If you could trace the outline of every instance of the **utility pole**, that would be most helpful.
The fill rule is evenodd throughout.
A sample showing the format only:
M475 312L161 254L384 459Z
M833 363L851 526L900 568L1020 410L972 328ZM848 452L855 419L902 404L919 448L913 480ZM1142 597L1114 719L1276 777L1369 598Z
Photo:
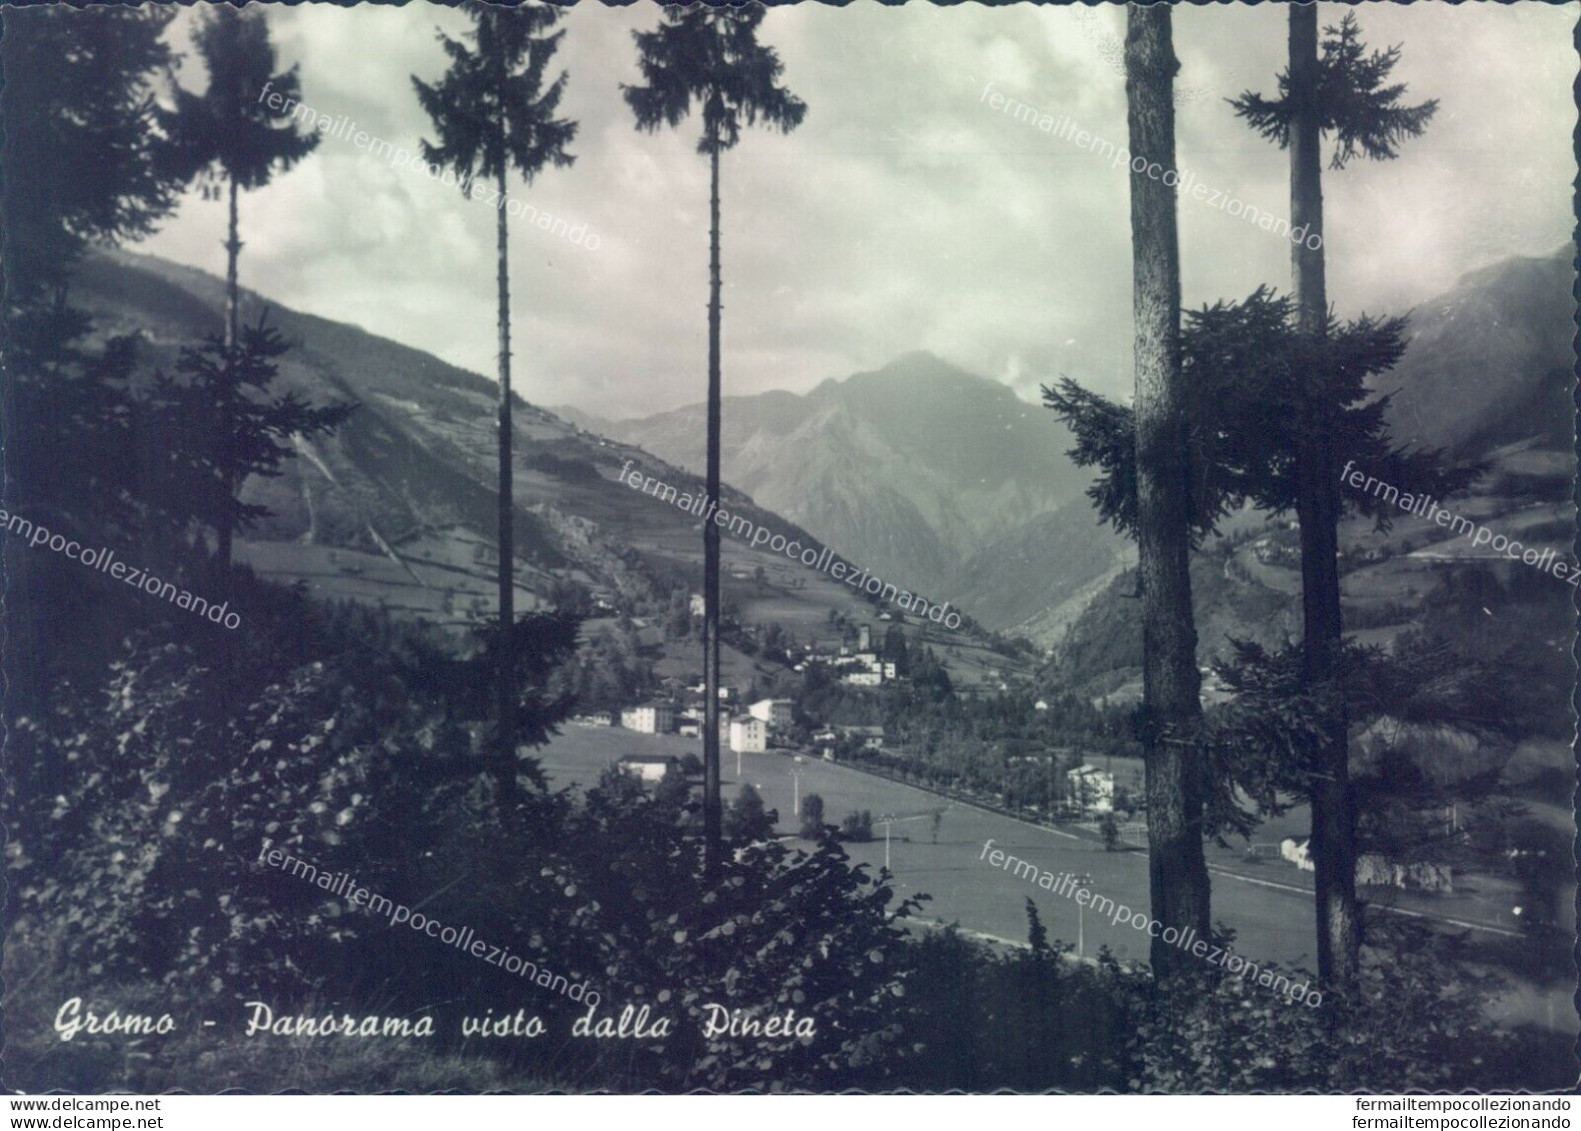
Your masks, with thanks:
M1084 958L1084 904L1078 899L1077 903L1078 911L1078 958ZM1088 885L1092 883L1091 873L1085 873L1075 879L1079 890L1086 890Z
M878 823L885 824L885 869L890 868L890 827L892 823L917 820L932 817L929 813L903 817L897 817L893 815L885 815L877 819Z

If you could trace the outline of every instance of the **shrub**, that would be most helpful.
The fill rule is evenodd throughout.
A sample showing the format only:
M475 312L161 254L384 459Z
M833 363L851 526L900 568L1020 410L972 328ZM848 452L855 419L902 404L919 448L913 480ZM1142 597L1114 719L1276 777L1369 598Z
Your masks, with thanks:
M588 1042L601 1070L629 1083L658 1080L669 1088L808 1088L846 1086L855 1078L877 1086L903 1059L898 1018L906 988L898 956L906 937L897 920L918 908L917 900L892 901L893 889L870 876L866 865L853 866L837 843L825 839L811 852L793 850L774 840L762 841L728 852L716 884L701 879L700 841L669 826L650 798L606 777L568 817L556 856L546 866L555 949L574 965L597 970L598 1018L617 1018L623 1005L652 1004L654 1014L676 1020L664 1041ZM816 1040L702 1034L709 1004L761 1020L790 1011L816 1021Z
M1186 972L1170 990L1150 985L1137 1021L1135 1045L1142 1071L1129 1083L1136 1090L1176 1093L1318 1090L1325 1091L1405 1092L1474 1086L1510 1038L1491 1034L1482 1018L1482 1003L1493 990L1492 976L1475 972L1465 959L1463 940L1445 936L1420 923L1379 920L1370 924L1360 981L1349 998L1329 991L1318 1008L1292 1002L1238 974L1215 968ZM1508 1078L1495 1085L1502 1089L1512 1085Z
M743 843L766 839L773 835L777 814L767 812L760 795L749 782L741 786L737 796L723 814L723 834L729 840Z
M872 830L873 822L872 813L868 810L862 810L847 815L841 823L841 834L845 839L855 842L870 842L873 838Z
M809 794L801 803L801 820L800 835L805 839L816 840L823 834L824 802L820 794Z

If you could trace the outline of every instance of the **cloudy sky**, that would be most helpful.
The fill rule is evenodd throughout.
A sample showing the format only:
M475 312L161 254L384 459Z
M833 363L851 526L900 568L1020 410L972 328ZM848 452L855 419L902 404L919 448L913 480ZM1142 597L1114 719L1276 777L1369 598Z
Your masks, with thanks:
M1126 139L1121 8L883 6L859 0L842 9L810 3L770 11L761 32L785 62L784 82L809 105L805 125L788 136L751 130L722 169L726 392L799 391L923 348L1035 398L1037 385L1062 372L1114 393L1130 387L1130 264L1127 175L1097 155L990 108L985 84L1119 145ZM637 134L618 85L638 81L631 31L658 21L650 3L612 10L590 0L567 12L559 60L570 76L563 112L580 123L573 165L511 190L537 209L598 234L597 251L515 221L511 241L515 389L533 403L573 405L608 417L642 415L702 399L706 368L708 180L695 118L657 135ZM1552 253L1571 233L1573 30L1581 5L1468 3L1362 4L1358 10L1368 43L1404 45L1396 77L1409 84L1409 101L1438 98L1439 115L1395 163L1358 162L1325 177L1329 294L1341 314L1409 308L1445 291L1462 273L1508 255ZM242 200L242 284L297 309L356 324L489 376L495 371L494 211L338 138L325 138L312 158ZM400 147L434 135L413 93L411 75L433 81L445 67L435 28L461 33L468 21L453 11L417 2L404 7L268 6L268 17L283 64L300 63L304 104ZM1286 41L1282 6L1225 4L1178 9L1179 167L1216 191L1282 217L1288 214L1287 155L1248 131L1222 100L1248 88L1271 93ZM1289 243L1243 219L1183 197L1179 209L1186 304L1243 296L1261 283L1288 287ZM223 206L195 196L141 249L223 275ZM172 30L177 49L190 51L191 11ZM201 88L206 76L189 52L181 81ZM1343 8L1324 4L1322 21L1336 23Z

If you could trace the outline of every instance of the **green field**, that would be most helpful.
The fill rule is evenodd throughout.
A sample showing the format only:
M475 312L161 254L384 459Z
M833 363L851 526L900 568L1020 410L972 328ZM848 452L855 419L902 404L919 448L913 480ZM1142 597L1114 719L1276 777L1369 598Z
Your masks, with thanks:
M930 895L919 918L947 922L1016 944L1026 940L1025 898L1032 897L1052 936L1076 943L1079 933L1088 956L1103 944L1123 959L1146 960L1149 942L1146 932L1080 911L1073 900L1056 896L982 860L985 841L1047 871L1091 874L1091 891L1134 909L1148 907L1148 863L1143 851L1108 853L1097 838L1028 824L833 763L776 752L740 756L721 752L726 804L745 780L759 789L769 810L778 810L780 832L794 832L800 824L792 813L799 778L800 796L818 792L825 801L825 820L838 823L847 813L862 809L895 817L888 854L898 896ZM1237 930L1236 951L1254 961L1313 967L1313 914L1310 877L1282 860L1248 864L1241 849L1210 849L1210 867L1214 869L1213 918ZM701 742L622 730L569 727L539 754L554 787L593 783L602 769L623 755L645 753L701 754ZM1507 900L1497 885L1482 883L1478 889L1441 897L1373 889L1368 898L1404 910L1514 927ZM1562 988L1513 988L1509 997L1489 1010L1493 1015L1542 1020L1552 997L1562 1022L1569 1003ZM1305 834L1307 815L1300 809L1258 830L1258 842ZM846 845L852 858L877 870L886 858L881 825L874 843ZM934 844L930 813L945 809Z

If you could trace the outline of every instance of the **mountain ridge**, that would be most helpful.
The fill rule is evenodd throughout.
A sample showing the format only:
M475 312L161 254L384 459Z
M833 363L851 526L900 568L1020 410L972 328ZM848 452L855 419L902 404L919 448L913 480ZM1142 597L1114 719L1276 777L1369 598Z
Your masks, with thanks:
M243 318L253 324L263 312L292 347L281 358L274 388L312 401L355 400L360 406L339 430L297 446L277 477L247 479L242 496L275 512L236 539L236 560L268 580L303 585L317 598L372 604L466 634L490 617L497 603L495 383L419 350L243 292ZM694 683L700 667L695 634L666 635L672 612L702 587L702 525L696 515L631 487L622 472L641 473L686 493L701 494L699 477L640 448L593 433L517 396L515 416L516 607L524 612L559 604L579 590L590 634L624 623L650 652L660 675ZM732 531L724 541L725 668L727 681L745 688L770 673L756 646L772 625L803 640L835 644L836 624L891 620L950 660L952 676L968 685L1015 666L967 619L958 630L943 628L764 546L755 549ZM128 251L100 251L87 257L74 278L72 301L92 316L97 336L132 334L139 338L139 382L155 371L173 372L181 351L223 328L224 283L203 271ZM824 541L726 482L721 493L725 509L807 548L822 550ZM870 563L848 557L849 570L880 574ZM945 598L909 588L937 605Z
M822 382L806 394L775 392L723 398L724 476L773 509L818 532L829 544L899 582L956 599L960 571L980 549L1078 497L1085 476L1065 456L1072 439L1050 412L1024 402L1005 385L976 375L923 351L911 351L880 368ZM704 405L690 405L651 416L609 423L614 435L694 470L704 462Z

